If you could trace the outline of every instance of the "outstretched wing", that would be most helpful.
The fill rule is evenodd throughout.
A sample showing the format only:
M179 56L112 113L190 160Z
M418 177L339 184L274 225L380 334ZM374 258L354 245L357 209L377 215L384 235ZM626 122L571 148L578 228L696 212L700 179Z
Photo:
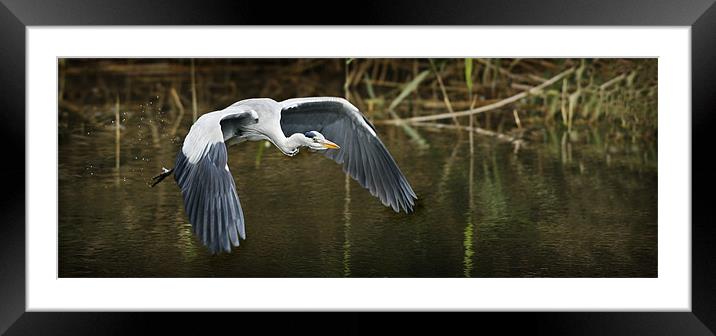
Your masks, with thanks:
M231 245L239 247L239 237L246 239L243 214L233 177L229 171L226 145L224 141L232 136L236 127L256 122L256 112L235 112L219 111L206 114L197 120L191 128L177 157L174 173L175 179L181 190L184 201L184 207L194 232L213 254L222 251L231 252Z
M402 210L408 212L412 211L417 196L400 170L395 161L376 134L375 128L362 114L359 110L345 99L329 97L314 97L310 98L298 98L286 100L280 103L282 108L280 125L286 137L296 133L303 133L313 130L320 132L329 140L338 144L341 148L336 150L330 149L325 151L324 155L343 165L343 170L381 200L384 205L392 207L395 212Z

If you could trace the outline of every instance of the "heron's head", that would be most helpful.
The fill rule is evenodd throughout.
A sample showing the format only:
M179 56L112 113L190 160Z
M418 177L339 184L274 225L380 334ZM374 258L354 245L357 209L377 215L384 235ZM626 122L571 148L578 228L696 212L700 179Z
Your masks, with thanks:
M320 151L328 149L338 149L341 147L336 144L326 139L320 132L316 131L309 131L303 134L304 138L304 144L303 145L314 151Z

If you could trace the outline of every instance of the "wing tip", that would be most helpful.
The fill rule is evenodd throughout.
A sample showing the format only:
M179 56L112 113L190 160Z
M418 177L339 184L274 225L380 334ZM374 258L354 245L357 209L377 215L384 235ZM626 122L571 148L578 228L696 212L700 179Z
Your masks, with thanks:
M246 239L243 214L233 178L227 168L225 146L213 147L213 156L204 156L198 163L191 163L181 150L177 155L177 164L175 168L175 178L181 190L184 201L184 210L192 228L192 232L196 238L206 249L212 255L232 252L232 247L239 247L241 239Z
M408 198L396 200L394 203L389 200L383 200L381 197L380 199L383 205L391 209L396 213L404 212L406 214L410 214L415 212L417 205L416 201L418 200L417 196Z

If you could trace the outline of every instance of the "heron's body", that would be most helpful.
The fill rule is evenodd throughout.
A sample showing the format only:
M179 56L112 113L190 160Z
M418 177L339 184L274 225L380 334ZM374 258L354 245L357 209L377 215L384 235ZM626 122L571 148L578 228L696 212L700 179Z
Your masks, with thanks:
M290 99L280 102L265 98L248 99L240 101L222 110L202 115L193 125L177 155L176 165L174 169L175 179L182 192L185 210L194 232L212 252L231 250L231 245L239 246L239 238L246 239L243 213L234 181L228 166L227 147L246 141L268 140L287 156L294 156L301 146L323 152L324 155L342 165L346 172L385 204L397 211L412 211L416 195L377 135L374 128L354 106L344 99L328 97ZM162 177L172 173L168 171Z

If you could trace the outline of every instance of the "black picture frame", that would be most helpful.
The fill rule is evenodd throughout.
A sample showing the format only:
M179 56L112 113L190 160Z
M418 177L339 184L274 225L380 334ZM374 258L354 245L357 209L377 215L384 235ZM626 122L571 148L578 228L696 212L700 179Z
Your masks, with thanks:
M159 327L166 332L175 329L185 332L209 332L226 328L238 332L248 332L249 327L258 326L270 331L327 331L333 335L359 331L406 332L431 329L447 332L463 327L475 330L497 330L579 334L712 335L716 327L716 267L712 245L716 242L716 227L706 209L708 197L695 197L715 189L713 179L707 175L711 169L704 162L710 151L711 122L716 110L716 86L711 83L716 76L716 6L713 1L641 0L559 1L555 0L503 1L480 0L467 3L451 0L419 4L409 1L397 1L388 3L284 2L257 2L235 1L226 3L185 1L82 1L0 0L0 118L2 153L2 206L0 228L0 332L11 335L82 334L122 334L145 331L147 327ZM202 314L189 316L159 313L26 313L25 257L26 179L33 178L25 173L25 130L31 126L25 123L25 31L26 26L71 25L238 25L301 25L305 24L350 25L549 25L691 26L692 96L691 124L692 164L692 202L692 310L688 312L604 312L488 313L443 314L427 317L400 314L340 313L317 316L313 314L269 314L243 313ZM48 119L57 117L55 111L48 111ZM47 167L48 173L54 174L54 167Z

